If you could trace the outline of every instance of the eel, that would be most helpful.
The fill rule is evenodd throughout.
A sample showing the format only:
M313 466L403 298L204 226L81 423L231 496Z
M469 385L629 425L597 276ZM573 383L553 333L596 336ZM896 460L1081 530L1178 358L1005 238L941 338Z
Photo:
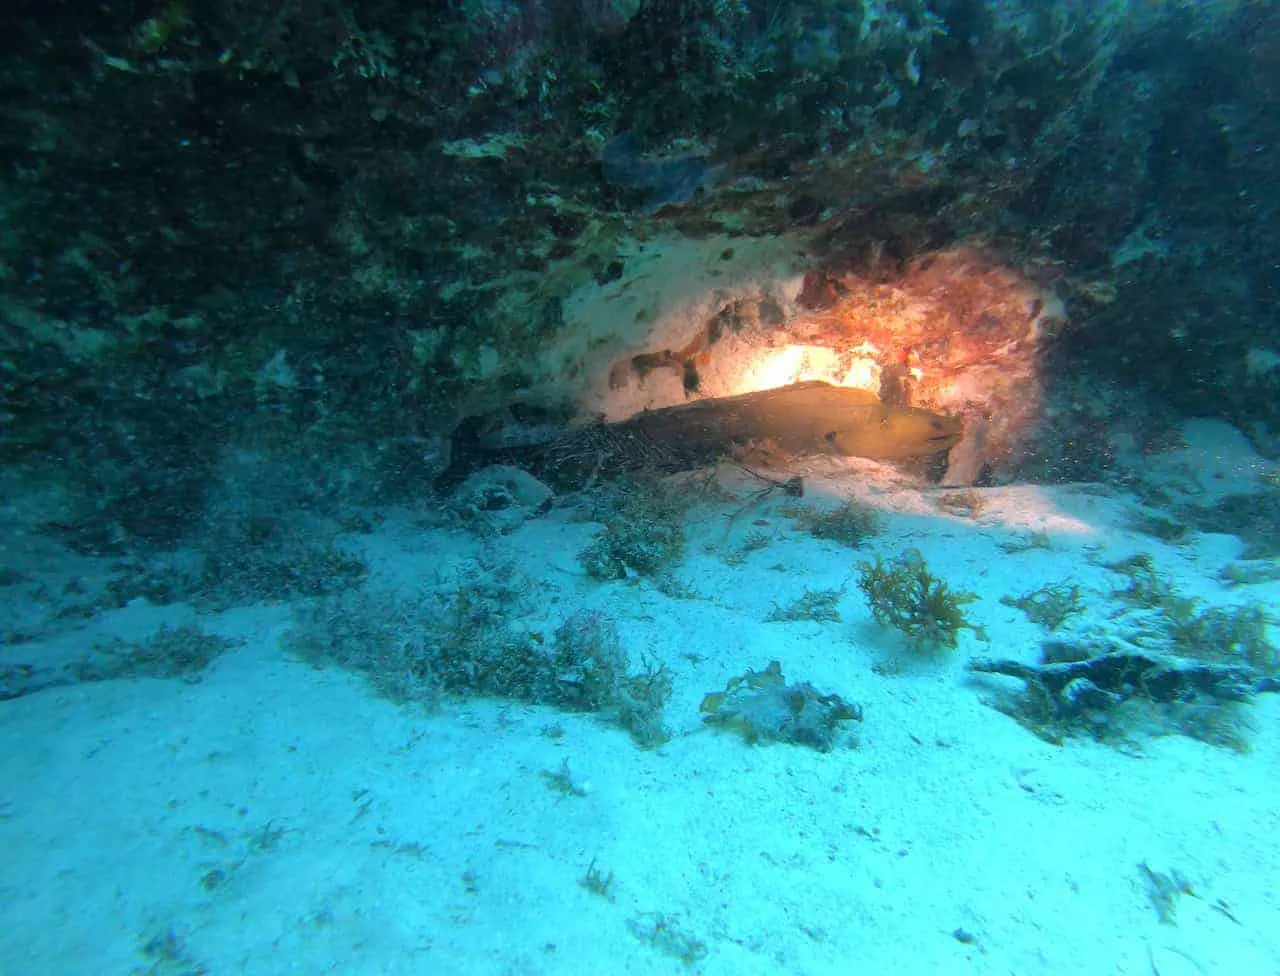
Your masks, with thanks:
M497 447L454 439L451 467L441 479L450 484L485 464L503 463L523 467L555 487L579 486L595 479L646 470L667 473L698 469L757 447L787 457L821 455L893 460L940 456L961 440L961 420L920 408L886 403L869 391L832 385L821 381L807 381L773 389L726 397L702 399L685 404L645 411L617 423L599 423L571 429L545 442Z

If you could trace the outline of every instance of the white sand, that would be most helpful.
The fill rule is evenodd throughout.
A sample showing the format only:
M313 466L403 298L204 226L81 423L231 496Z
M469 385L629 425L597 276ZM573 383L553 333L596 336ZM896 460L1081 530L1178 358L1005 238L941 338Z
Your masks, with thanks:
M1020 486L986 490L977 520L938 513L932 495L863 476L851 481L810 478L810 499L855 492L886 512L884 532L859 553L807 537L768 506L725 528L729 504L697 509L681 580L702 598L672 601L646 582L599 584L584 579L575 555L595 530L558 510L485 547L463 531L425 530L393 513L375 535L349 541L366 552L380 581L414 583L483 549L505 553L554 594L543 612L554 623L583 605L609 611L635 661L643 654L675 672L668 745L643 753L624 732L585 716L496 701L448 702L436 715L376 698L360 677L291 661L278 640L293 619L287 606L248 608L198 619L206 629L246 638L243 648L217 660L200 681L117 681L57 688L0 703L0 974L180 974L939 973L1095 974L1280 973L1280 793L1280 696L1263 695L1249 708L1257 724L1252 753L1242 754L1179 736L1141 739L1137 750L1077 738L1053 747L987 704L997 686L966 676L965 661L978 655L1035 659L1042 631L998 599L1070 578L1081 584L1099 616L1116 609L1106 595L1124 582L1097 564L1145 550L1179 587L1216 605L1279 598L1276 584L1224 589L1215 576L1240 550L1234 537L1201 535L1170 548L1127 527L1137 504L1127 494ZM971 610L990 642L965 632L957 651L919 658L871 619L861 592L849 581L839 623L761 623L770 608L812 589L842 585L860 559L917 546L940 577L981 597ZM777 658L787 675L861 703L866 717L831 754L783 744L753 746L699 721L701 695ZM1190 448L1152 463L1190 491L1247 487L1261 466L1210 428ZM86 647L106 634L146 632L175 614L140 602L59 637ZM1140 864L1191 883L1172 925L1158 919ZM706 949L689 967L637 934L659 927ZM734 567L722 557L751 528L775 540ZM1047 530L1054 548L1009 554L998 545L1031 530ZM542 775L567 761L585 796L555 793ZM615 877L610 900L578 884L592 862Z

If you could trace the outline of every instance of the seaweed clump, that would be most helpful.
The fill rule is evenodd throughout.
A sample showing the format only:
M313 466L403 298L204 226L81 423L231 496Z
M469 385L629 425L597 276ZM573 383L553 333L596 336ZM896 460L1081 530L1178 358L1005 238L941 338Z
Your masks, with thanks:
M766 618L767 622L790 622L801 621L824 622L841 622L841 616L838 609L838 605L844 594L843 589L835 589L806 590L803 595L785 606L775 605Z
M874 561L860 564L858 585L868 599L873 617L880 624L893 626L905 635L909 646L916 652L956 647L959 632L967 628L980 637L984 636L982 630L967 619L963 608L977 599L975 594L964 591L954 591L943 581L932 574L920 552L912 548L887 565L879 555Z
M880 517L874 509L850 497L832 509L820 511L798 504L791 504L783 512L794 520L797 526L816 538L832 541L851 548L860 548L868 539L880 532Z
M474 694L526 698L540 669L536 662L540 651L537 635L515 626L513 621L526 610L526 589L509 565L501 565L468 570L453 588L407 595L363 590L329 595L301 609L287 638L288 648L303 659L320 666L332 664L364 675L378 693L396 702L414 702L434 708L443 694Z
M1226 607L1211 607L1200 611L1195 601L1186 601L1169 613L1172 624L1170 634L1177 653L1209 662L1242 663L1264 675L1273 676L1280 674L1280 649L1268 639L1268 630L1271 620L1264 606L1258 603Z
M627 927L638 940L649 945L662 954L690 968L705 959L709 951L706 943L681 927L677 918L660 913L645 913L627 920Z
M1025 691L1013 699L997 699L993 704L1049 743L1059 744L1068 736L1084 732L1099 741L1127 743L1137 734L1160 735L1175 731L1207 743L1247 752L1254 726L1244 707L1259 693L1280 691L1280 681L1242 664L1216 663L1141 651L1115 638L1069 642L1051 641L1042 646L1042 664L1011 660L975 660L969 666L975 672L1000 674L1022 679Z
M347 593L324 599L301 613L288 641L293 652L318 665L333 664L364 675L377 692L395 701L435 707L444 695L479 695L553 706L564 710L595 713L627 731L641 748L654 748L670 738L661 716L673 686L668 670L647 664L633 673L613 622L601 614L580 611L563 622L549 642L541 631L523 627L516 618L528 607L521 581L504 566L492 571L469 574L454 591L404 597L386 594Z
M646 661L638 672L629 672L627 655L621 644L616 627L610 619L596 612L580 611L566 620L556 631L551 664L555 685L548 696L552 704L562 708L600 713L630 734L637 745L647 749L662 745L671 737L663 723L662 714L673 688L671 673L665 668Z
M217 657L242 645L242 641L206 632L191 623L174 628L165 625L143 642L127 642L118 638L94 646L92 654L75 663L71 668L78 681L102 681L126 678L180 678L193 682Z
M1021 610L1032 622L1044 627L1051 632L1055 631L1071 617L1082 613L1085 609L1078 584L1062 583L1047 585L1018 597L1005 596L1001 598L1001 604Z
M88 654L70 663L46 667L28 663L20 663L0 668L0 701L22 697L50 688L80 683L142 678L179 679L192 683L199 681L202 672L218 657L240 646L244 641L205 632L195 624L185 624L175 628L165 625L143 641L131 641L115 638L95 644Z
M1202 661L1244 664L1266 676L1280 675L1280 650L1269 639L1268 630L1274 621L1263 604L1256 602L1227 606L1203 608L1199 599L1181 595L1169 580L1158 572L1150 555L1141 554L1105 567L1129 578L1129 586L1112 592L1112 596L1128 604L1132 642L1143 647Z
M998 706L1051 743L1082 731L1102 741L1127 742L1137 733L1160 735L1174 731L1213 745L1247 752L1255 727L1245 707L1257 694L1280 692L1280 650L1268 639L1272 618L1265 606L1257 603L1203 608L1198 599L1182 595L1168 578L1158 572L1149 554L1139 554L1106 566L1127 578L1128 585L1111 593L1124 606L1108 616L1106 628L1096 628L1073 641L1046 641L1038 666L1014 660L975 661L972 670L1016 677L1026 684L1022 696ZM1071 592L1059 586L1060 601L1046 597L1044 604L1074 605Z
M649 487L623 496L613 513L604 519L604 530L580 553L579 558L588 576L602 580L627 579L634 575L656 577L682 558L686 543L684 526L685 504L656 487Z
M834 747L839 722L850 720L862 721L862 709L834 694L821 694L808 682L786 685L779 661L773 661L762 671L748 671L729 680L723 691L706 694L700 706L705 722L737 730L749 744L761 741L779 741L808 746L822 752L829 752Z

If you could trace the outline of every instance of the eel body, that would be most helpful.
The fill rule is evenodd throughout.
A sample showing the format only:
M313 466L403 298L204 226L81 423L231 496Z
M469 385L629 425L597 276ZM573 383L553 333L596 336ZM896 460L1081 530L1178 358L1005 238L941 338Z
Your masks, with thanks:
M897 460L940 455L959 442L963 429L960 420L919 408L884 403L868 391L811 381L772 389L646 411L616 423L602 423L571 429L544 443L497 448L454 443L454 464L472 470L484 463L507 463L524 467L547 482L564 487L596 477L646 470L670 473L704 467L757 447L785 457L825 455Z

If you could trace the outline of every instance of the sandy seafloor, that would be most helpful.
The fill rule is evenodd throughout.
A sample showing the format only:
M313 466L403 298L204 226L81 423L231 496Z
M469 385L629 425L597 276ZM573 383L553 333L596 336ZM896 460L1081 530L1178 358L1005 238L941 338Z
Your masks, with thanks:
M199 681L122 680L55 688L0 703L0 971L6 976L156 974L362 974L755 973L1280 974L1280 695L1262 695L1249 707L1256 729L1244 754L1179 735L1137 738L1124 747L1079 737L1051 746L990 705L997 683L968 676L965 661L976 656L1035 658L1044 632L998 598L1069 579L1081 584L1101 627L1122 580L1100 564L1145 551L1181 590L1216 605L1279 600L1277 583L1227 588L1216 577L1241 549L1235 536L1198 534L1169 546L1132 528L1137 502L1126 490L1087 485L984 488L976 519L940 512L931 493L867 464L808 470L809 501L854 495L883 511L883 531L859 552L809 537L767 504L727 530L728 501L692 510L689 554L676 575L697 597L672 600L645 581L599 583L585 579L576 555L597 529L564 506L489 541L459 527L428 528L415 511L388 510L375 531L342 540L368 557L375 580L406 587L484 555L511 558L550 595L541 608L552 622L583 606L608 611L631 654L667 665L675 676L667 745L642 752L624 732L589 716L493 700L450 700L434 713L378 698L360 676L292 660L279 640L294 619L289 605L260 605L211 614L135 601L58 636L65 643L138 636L184 620L247 642L212 665ZM700 722L699 700L734 675L777 659L787 675L860 703L866 714L829 754L785 744L754 745ZM850 572L859 560L916 546L941 578L980 595L970 611L989 639L965 632L956 651L919 657L873 620ZM1255 486L1269 468L1220 424L1190 424L1187 447L1147 461L1147 477L1199 501ZM809 590L846 584L841 623L763 623L768 610ZM1141 865L1187 882L1172 923L1159 918ZM773 541L737 566L725 562L734 536L764 530ZM552 791L544 775L567 762L583 796ZM1009 553L1000 546L1033 531L1047 532L1052 548ZM579 884L592 863L614 876L608 899ZM674 953L697 942L706 951L687 964Z

